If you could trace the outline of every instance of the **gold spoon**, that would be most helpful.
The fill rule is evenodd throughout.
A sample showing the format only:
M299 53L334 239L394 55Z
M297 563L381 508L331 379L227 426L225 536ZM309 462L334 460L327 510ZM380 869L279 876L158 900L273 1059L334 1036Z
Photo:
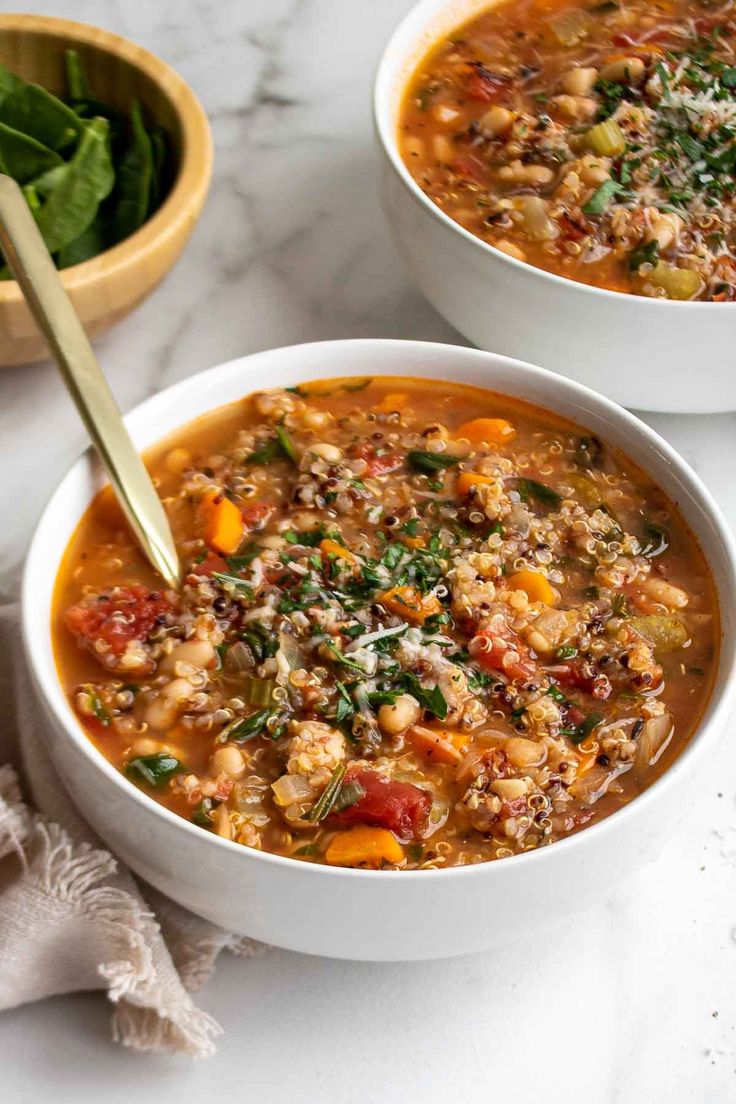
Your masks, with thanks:
M170 587L179 588L181 569L169 523L151 479L125 428L120 411L105 379L77 314L62 284L54 264L19 186L11 177L0 173L0 244L6 260L48 345L109 476L111 483L130 526L150 563Z

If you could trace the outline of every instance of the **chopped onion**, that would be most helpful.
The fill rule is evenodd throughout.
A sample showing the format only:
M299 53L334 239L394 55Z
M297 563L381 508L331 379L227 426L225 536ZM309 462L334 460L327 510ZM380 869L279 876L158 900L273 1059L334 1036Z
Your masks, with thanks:
M648 768L655 764L669 743L674 731L673 721L669 713L647 719L637 739L637 745L636 766L638 770Z
M312 789L306 776L285 774L275 781L271 786L275 803L283 808L298 802L309 800L312 796Z

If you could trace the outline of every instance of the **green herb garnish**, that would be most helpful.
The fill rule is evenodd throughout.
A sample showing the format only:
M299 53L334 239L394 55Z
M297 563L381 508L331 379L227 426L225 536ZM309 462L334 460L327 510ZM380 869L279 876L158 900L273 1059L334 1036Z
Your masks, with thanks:
M608 204L614 196L622 190L621 185L610 177L601 185L587 202L583 205L582 210L585 214L594 215L602 214Z
M657 241L654 240L643 244L634 249L629 256L628 265L629 269L633 271L638 271L641 266L645 264L656 265L658 258L659 247Z
M566 730L566 734L572 743L577 745L583 742L605 719L602 714L595 712L585 717L583 721L572 730Z
M560 504L562 500L562 496L557 492L545 484L531 479L523 478L518 480L517 489L523 501L535 500L545 505L552 506L556 506Z
M424 687L416 676L410 673L404 673L400 680L404 688L415 697L423 709L431 713L441 721L446 718L448 710L448 704L440 688L436 685L430 688Z
M444 454L421 450L412 450L407 455L407 462L413 470L427 474L433 474L451 467L459 463L460 458Z
M270 708L266 708L252 714L248 717L235 719L223 728L217 738L217 743L224 743L230 741L241 743L248 741L262 734L273 717L277 716L277 710Z
M341 762L334 770L320 797L311 810L305 815L304 819L313 823L318 823L328 816L337 798L346 770L346 762Z
M149 756L137 757L129 760L125 766L125 773L132 781L145 783L155 788L159 788L165 785L182 769L182 765L178 759L168 753L163 752Z
M298 464L299 458L294 443L282 424L277 424L275 430L280 447L285 456L295 464Z

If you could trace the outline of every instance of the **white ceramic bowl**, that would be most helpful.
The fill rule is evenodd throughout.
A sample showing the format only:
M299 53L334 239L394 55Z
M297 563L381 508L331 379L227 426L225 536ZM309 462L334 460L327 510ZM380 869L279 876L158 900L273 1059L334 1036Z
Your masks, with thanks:
M467 338L480 347L541 364L595 388L631 408L662 411L707 412L736 409L736 377L734 351L736 336L736 304L657 300L598 289L551 274L510 257L472 235L440 210L418 187L403 162L397 147L397 124L403 92L418 63L433 44L475 14L492 6L492 0L423 0L411 9L392 37L378 67L374 95L375 122L383 157L383 204L396 241L418 285L436 309Z
M62 690L54 664L49 627L54 580L63 551L101 479L98 465L87 452L75 463L48 504L35 533L26 564L22 601L24 639L39 696L48 716L50 753L77 806L111 848L144 879L192 910L225 927L283 947L321 955L358 959L401 960L448 956L496 945L529 931L545 929L551 920L603 893L635 867L656 856L693 793L693 774L710 754L733 695L736 583L733 540L706 488L669 446L636 418L578 384L538 368L468 348L387 340L356 340L296 346L241 358L184 381L143 403L125 419L136 443L142 449L194 417L264 386L294 385L310 379L349 375L403 375L456 380L520 396L569 417L620 448L649 471L681 509L698 538L714 572L723 615L724 640L716 689L698 733L671 769L646 792L613 816L573 837L535 852L479 866L442 870L388 873L331 868L258 852L209 834L159 806L112 768L84 734Z

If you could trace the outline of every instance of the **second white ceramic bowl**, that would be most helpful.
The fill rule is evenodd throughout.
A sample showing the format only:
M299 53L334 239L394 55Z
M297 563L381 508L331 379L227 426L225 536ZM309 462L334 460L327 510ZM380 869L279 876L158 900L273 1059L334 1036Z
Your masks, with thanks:
M397 147L397 128L402 97L415 68L434 43L492 4L492 0L423 0L412 8L389 42L378 68L374 96L375 121L382 155L384 206L399 248L421 290L446 319L477 346L543 365L593 387L626 406L654 411L709 412L736 409L736 377L734 351L736 340L736 304L658 300L604 290L556 276L514 259L477 238L447 216L420 190L403 162Z
M178 902L218 924L272 944L314 954L354 959L403 960L450 956L500 944L531 931L544 932L552 921L606 891L634 868L655 857L687 809L699 767L710 757L734 695L736 580L733 540L708 492L684 462L653 431L625 411L583 387L538 368L468 348L401 341L355 340L296 346L245 357L192 377L145 402L125 419L136 445L142 450L195 417L267 385L293 386L311 379L363 375L398 375L454 380L525 398L566 416L624 450L652 476L683 511L713 569L723 618L723 642L715 691L696 736L665 775L621 811L573 837L534 852L473 867L407 872L379 872L332 868L255 851L206 832L159 806L116 771L86 737L61 687L54 661L50 631L52 595L59 562L80 518L103 479L98 465L88 452L75 463L51 499L36 530L26 563L22 600L23 635L38 694L47 715L50 753L72 799L103 840L139 875Z

